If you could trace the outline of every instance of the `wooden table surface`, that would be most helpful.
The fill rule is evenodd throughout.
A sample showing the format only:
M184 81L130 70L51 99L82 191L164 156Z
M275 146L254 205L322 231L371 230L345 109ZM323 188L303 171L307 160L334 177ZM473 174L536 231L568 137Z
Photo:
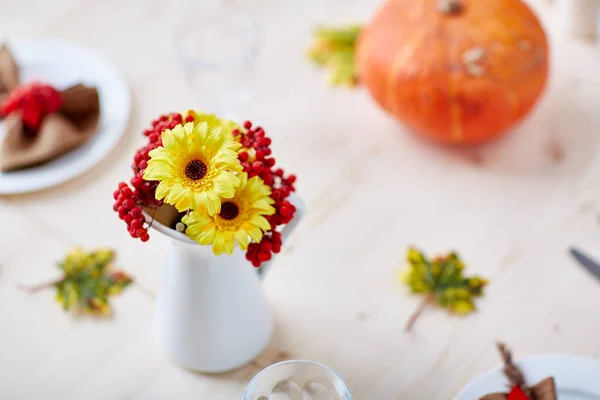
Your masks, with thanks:
M202 375L183 370L168 360L155 342L153 326L154 298L160 274L164 239L155 234L147 244L132 240L112 210L112 193L118 182L130 176L129 164L134 151L143 141L141 132L159 113L191 107L199 94L187 89L172 47L172 34L179 8L160 0L65 0L50 2L24 0L0 2L0 37L18 41L48 36L70 39L95 48L111 58L128 79L135 100L127 134L107 159L79 178L49 190L26 195L0 197L0 398L10 400L240 399L246 383L263 367L286 358L314 359L334 368L345 378L356 400L450 399L476 375L500 363L493 343L505 340L520 356L558 352L600 358L600 285L572 261L566 251L573 243L600 258L600 157L596 154L600 144L600 51L594 44L570 39L560 31L556 13L545 1L531 1L552 37L552 71L550 85L538 109L510 135L486 147L468 150L444 150L416 139L376 107L364 91L333 90L325 86L323 75L304 60L304 50L314 24L367 20L379 2L358 0L255 2L265 36L258 63L257 92L244 115L264 126L273 139L278 162L298 175L298 191L308 204L308 215L266 278L265 289L276 314L276 332L269 349L250 365L226 375ZM32 295L16 289L19 283L36 283L58 276L53 263L75 244L86 247L107 246L117 249L120 265L136 277L137 284L115 299L112 319L73 318L53 301L53 290ZM404 323L419 301L395 280L408 245L416 245L433 254L458 249L472 271L492 280L476 314L460 319L435 310L425 313L411 334L404 333Z

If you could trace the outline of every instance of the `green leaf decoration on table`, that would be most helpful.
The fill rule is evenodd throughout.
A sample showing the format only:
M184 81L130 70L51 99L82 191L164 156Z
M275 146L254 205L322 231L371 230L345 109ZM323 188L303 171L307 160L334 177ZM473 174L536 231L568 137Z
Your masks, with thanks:
M64 260L57 264L64 274L60 279L47 283L30 287L23 288L31 292L36 292L44 288L53 287L57 288L56 300L67 310L103 316L110 315L111 311L109 297L120 293L133 282L131 278L123 272L115 270L111 267L115 259L115 254L112 250L104 249L99 249L89 252L85 252L80 249L74 249L68 253Z
M468 277L464 275L465 265L457 253L452 252L444 256L439 256L430 260L420 251L414 248L410 248L407 255L408 267L401 272L400 279L410 287L412 293L426 296L418 308L410 318L406 327L407 331L411 330L421 313L430 305L436 305L443 308L452 313L460 315L468 314L476 309L474 299L483 295L483 290L488 281L478 276Z
M318 65L329 71L329 82L334 86L356 86L358 82L358 73L355 61L355 45L362 28L356 25L336 28L318 28L315 33L315 39L313 44L308 51L309 58Z

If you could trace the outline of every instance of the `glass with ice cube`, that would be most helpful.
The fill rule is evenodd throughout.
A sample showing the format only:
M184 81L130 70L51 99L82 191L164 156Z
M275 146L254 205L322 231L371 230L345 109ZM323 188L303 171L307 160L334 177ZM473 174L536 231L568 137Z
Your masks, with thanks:
M316 362L303 360L290 360L271 365L260 372L250 381L244 393L243 400L351 400L351 395L342 378L335 372L329 368Z

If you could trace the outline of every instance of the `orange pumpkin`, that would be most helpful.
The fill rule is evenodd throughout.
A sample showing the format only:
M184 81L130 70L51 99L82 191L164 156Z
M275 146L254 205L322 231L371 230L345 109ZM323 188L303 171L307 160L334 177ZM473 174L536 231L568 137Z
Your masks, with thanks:
M437 142L449 144L476 144L495 138L528 113L539 97L546 83L548 71L548 44L544 31L532 10L519 0L389 0L359 36L356 59L361 84L366 85L375 100L386 110L401 120L410 128Z

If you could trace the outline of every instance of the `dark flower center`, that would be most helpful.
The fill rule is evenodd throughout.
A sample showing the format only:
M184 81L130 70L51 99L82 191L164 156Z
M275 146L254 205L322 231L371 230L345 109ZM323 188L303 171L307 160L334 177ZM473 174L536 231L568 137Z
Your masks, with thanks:
M188 163L185 169L185 173L188 178L195 181L202 179L206 174L207 170L207 166L201 161L197 160L193 160Z
M237 217L239 213L239 210L237 206L232 202L227 201L229 202L224 202L221 206L220 217L227 220L231 220Z

